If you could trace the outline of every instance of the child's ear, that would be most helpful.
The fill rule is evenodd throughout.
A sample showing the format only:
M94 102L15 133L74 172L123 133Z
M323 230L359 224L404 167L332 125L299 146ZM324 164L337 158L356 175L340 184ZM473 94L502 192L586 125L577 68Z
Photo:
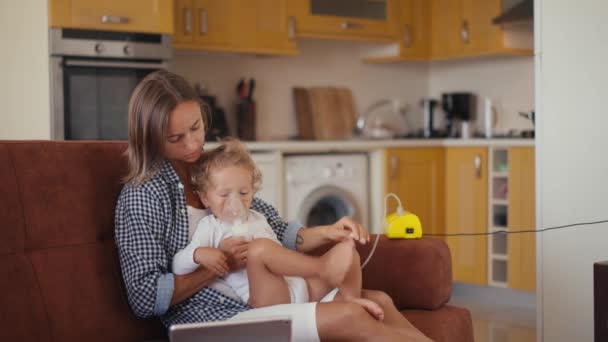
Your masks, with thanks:
M197 192L199 198L205 207L208 207L208 200L206 195L202 192Z

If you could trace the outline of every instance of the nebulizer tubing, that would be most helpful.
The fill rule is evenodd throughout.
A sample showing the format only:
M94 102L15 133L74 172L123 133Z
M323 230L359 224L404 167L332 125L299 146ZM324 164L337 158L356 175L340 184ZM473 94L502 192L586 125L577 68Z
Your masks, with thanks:
M392 197L397 200L398 204L397 210L396 212L398 216L404 215L403 214L404 210L402 206L402 204L399 198L396 194L392 193L388 193L384 198L384 202L383 219L384 221L386 219L387 215L387 202L390 197ZM368 263L371 259L377 247L379 240L381 234L377 234L374 244L370 253L364 262L361 266L362 270ZM384 229L384 222L383 220L382 224L382 225Z

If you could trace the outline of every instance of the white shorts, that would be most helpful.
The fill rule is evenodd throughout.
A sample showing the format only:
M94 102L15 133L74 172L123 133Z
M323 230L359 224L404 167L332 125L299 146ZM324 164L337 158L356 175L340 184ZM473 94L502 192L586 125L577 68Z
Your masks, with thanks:
M278 316L290 316L292 320L291 342L320 342L318 334L316 320L316 302L309 302L311 303L284 304L248 310L240 313L231 318L230 320L273 317ZM331 302L335 297L338 289L334 289L327 294L320 302Z

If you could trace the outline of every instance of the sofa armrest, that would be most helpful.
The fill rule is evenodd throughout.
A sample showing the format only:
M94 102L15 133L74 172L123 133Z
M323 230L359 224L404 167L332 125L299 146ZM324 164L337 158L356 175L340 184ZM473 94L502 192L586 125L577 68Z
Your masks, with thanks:
M401 310L406 308L427 309L435 309L443 305L450 299L452 287L452 275L450 251L446 243L438 239L399 239L389 240L386 236L381 235L377 248L368 264L363 270L363 288L368 289L385 291L393 300L397 308ZM357 247L362 263L366 260L377 236L373 235L369 243L363 246L359 245Z

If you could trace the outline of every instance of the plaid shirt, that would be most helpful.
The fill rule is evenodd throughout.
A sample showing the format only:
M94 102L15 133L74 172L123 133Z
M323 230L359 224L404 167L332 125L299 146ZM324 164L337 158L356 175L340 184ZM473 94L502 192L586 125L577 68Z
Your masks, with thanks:
M131 308L136 315L142 317L159 316L166 328L173 324L203 322L228 319L240 312L250 309L246 304L226 296L212 289L205 287L187 299L176 305L169 307L174 288L174 279L171 268L173 256L180 250L186 247L188 242L188 220L184 190L177 174L169 162L165 161L161 169L154 177L137 187L130 184L125 185L119 197L115 214L115 239L118 250L124 283ZM281 219L273 207L257 198L253 201L252 208L264 215L284 246L295 250L295 242L300 225L295 222L288 224Z

